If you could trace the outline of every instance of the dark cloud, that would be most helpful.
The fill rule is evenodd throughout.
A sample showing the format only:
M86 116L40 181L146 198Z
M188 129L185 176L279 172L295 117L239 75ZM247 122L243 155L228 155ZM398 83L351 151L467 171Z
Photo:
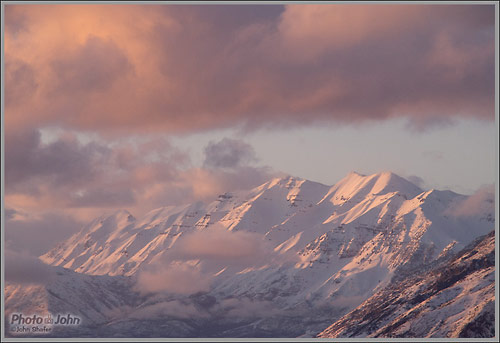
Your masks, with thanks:
M210 141L204 150L205 156L204 166L212 168L234 168L246 165L257 160L252 146L240 140L225 138L217 142Z
M285 5L268 5L264 6L254 5L240 6L228 5L206 6L189 6L179 5L181 6L170 7L162 6L167 15L188 19L192 21L203 21L212 29L218 30L219 34L224 34L231 35L231 30L236 29L257 23L264 23L278 20L285 9Z
M31 130L18 134L6 133L5 166L5 182L7 190L23 188L32 188L34 184L42 182L46 185L61 187L69 184L75 186L93 181L97 176L111 156L111 149L96 143L80 144L75 137L67 136L48 144L43 144L39 130Z

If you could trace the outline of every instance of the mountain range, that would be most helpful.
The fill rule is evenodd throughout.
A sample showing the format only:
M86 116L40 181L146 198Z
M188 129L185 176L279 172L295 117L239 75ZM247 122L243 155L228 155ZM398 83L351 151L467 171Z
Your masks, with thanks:
M76 337L494 337L495 278L494 199L485 198L470 211L461 211L471 203L471 197L449 191L425 190L390 171L366 176L352 172L332 187L292 176L273 179L249 191L226 192L210 202L158 208L137 219L125 209L97 218L68 239L38 258L53 271L51 279L42 284L24 284L7 282L5 290L6 319L13 313L70 313L82 318L82 324L74 327L54 327L49 336Z

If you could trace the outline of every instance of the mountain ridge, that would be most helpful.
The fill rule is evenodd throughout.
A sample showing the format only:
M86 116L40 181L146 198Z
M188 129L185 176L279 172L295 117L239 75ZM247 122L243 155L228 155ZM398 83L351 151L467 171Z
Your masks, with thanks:
M491 231L495 219L483 220L484 214L456 217L446 212L452 205L467 200L467 196L447 191L423 190L409 181L391 172L363 175L352 171L332 187L292 176L275 178L249 191L226 192L210 202L158 208L137 219L124 209L95 219L72 237L40 257L46 264L70 269L88 276L126 277L128 290L145 304L149 301L166 306L174 301L198 307L189 296L201 293L212 305L205 308L207 320L217 312L226 316L236 309L225 305L234 302L248 308L255 308L255 313L277 313L276 318L260 321L247 317L228 319L224 332L245 337L252 332L283 334L285 328L295 335L312 337L389 285L405 270L417 270L422 266L451 256L479 236ZM184 294L177 293L180 287L171 287L182 280L189 280ZM305 313L316 316L317 320L299 324ZM146 305L130 308L132 315ZM198 289L192 288L197 281L201 284ZM159 282L165 289L155 286ZM170 313L166 318L173 321Z

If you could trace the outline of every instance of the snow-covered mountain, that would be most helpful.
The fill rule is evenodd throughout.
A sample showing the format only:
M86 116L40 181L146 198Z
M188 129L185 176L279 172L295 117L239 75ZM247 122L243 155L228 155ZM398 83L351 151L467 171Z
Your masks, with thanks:
M129 279L119 276L98 276L82 274L60 267L54 267L54 275L49 282L42 284L18 284L6 282L5 291L5 321L6 333L10 333L14 337L19 336L8 331L12 313L22 313L26 316L35 314L44 317L49 314L70 314L81 319L83 326L62 327L51 326L52 331L49 335L41 333L41 337L54 335L59 336L92 336L93 329L112 319L112 309L140 305L140 297L133 292ZM31 334L27 337L37 336Z
M68 274L75 279L98 284L110 278L122 286L115 288L135 300L117 301L102 313L100 324L92 323L94 332L98 331L106 337L126 329L126 335L170 337L183 336L246 337L274 336L291 337L312 337L389 285L394 278L433 262L445 260L494 228L494 209L490 201L475 214L457 215L450 210L467 201L468 197L449 191L423 190L405 179L389 172L366 176L352 172L333 187L293 177L276 178L250 191L221 194L214 202L156 209L138 220L125 210L96 219L72 237L39 258L47 264L76 272ZM61 273L60 277L44 291L53 288L47 298L73 296L62 291L67 272ZM161 287L172 280L189 284L187 288ZM6 291L11 298L25 286L10 285ZM191 288L193 283L200 283L200 288ZM99 296L89 295L95 301L99 301Z
M318 335L323 338L358 337L495 337L495 237L493 232L479 239L452 258L443 261L394 283L372 296L357 308L346 315Z

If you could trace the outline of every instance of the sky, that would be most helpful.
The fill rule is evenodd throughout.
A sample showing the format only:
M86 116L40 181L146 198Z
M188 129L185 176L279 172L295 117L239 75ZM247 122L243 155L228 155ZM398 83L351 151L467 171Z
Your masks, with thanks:
M5 5L4 40L5 217L7 245L34 255L41 254L59 240L65 239L94 217L123 207L138 216L160 206L210 200L225 191L252 188L273 177L288 174L331 185L353 170L365 175L390 170L425 188L450 189L467 195L495 181L496 156L494 34L494 5L406 5L356 4L217 5Z

